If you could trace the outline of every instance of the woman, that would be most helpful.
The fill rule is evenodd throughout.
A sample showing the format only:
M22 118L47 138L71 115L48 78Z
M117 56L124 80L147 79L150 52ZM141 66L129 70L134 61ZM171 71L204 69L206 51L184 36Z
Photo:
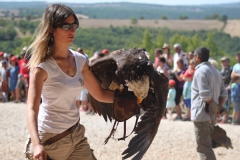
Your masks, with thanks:
M172 68L173 62L173 56L170 52L170 48L169 44L165 43L164 42L163 48L163 52L164 50L163 56L166 60L166 64L167 64L169 68Z
M89 69L89 67L84 56L67 48L73 42L76 31L79 25L78 19L72 9L62 4L53 4L47 7L38 28L39 32L35 40L30 47L32 54L31 58L28 64L31 72L30 83L27 105L27 119L28 127L34 152L33 159L46 159L46 154L52 159L63 160L70 159L85 159L90 160L95 159L86 138L84 135L85 129L83 125L79 124L79 113L75 103L77 95L79 94L83 86L99 101L109 103L113 103L114 96L114 92L102 89L97 80ZM62 134L68 133L60 140L56 141L55 137ZM39 107L40 97L42 98L42 103Z
M18 76L20 69L17 62L18 61L16 57L14 55L13 58L12 56L10 60L11 66L9 71L10 75L10 87L12 100L14 100L15 102L16 98L16 88L18 77Z
M166 63L166 59L162 56L159 57L158 66L156 70L161 73L165 73L163 74L167 77L169 77L169 71L168 73L169 69L169 68Z
M175 88L176 90L176 98L175 96L176 109L177 115L176 120L182 120L180 104L181 99L183 91L184 81L184 74L186 70L185 66L184 68L184 63L182 59L179 59L177 62L177 70L178 71L174 72L174 79L176 82Z

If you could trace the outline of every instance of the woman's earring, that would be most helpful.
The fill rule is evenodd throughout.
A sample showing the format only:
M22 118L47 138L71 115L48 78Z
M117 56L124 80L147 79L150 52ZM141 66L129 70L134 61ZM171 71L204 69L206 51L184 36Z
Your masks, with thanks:
M53 35L50 39L50 40L53 44Z

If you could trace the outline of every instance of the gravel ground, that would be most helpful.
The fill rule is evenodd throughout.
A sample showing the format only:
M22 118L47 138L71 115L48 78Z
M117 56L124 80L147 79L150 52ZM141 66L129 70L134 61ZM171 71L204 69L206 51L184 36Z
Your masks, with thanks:
M185 122L162 120L157 134L152 144L144 156L142 160L195 160L199 158L196 152L196 147L193 129L193 122ZM24 160L23 148L28 132L26 122L26 105L23 103L19 104L9 103L0 103L0 154L1 160ZM81 113L81 122L86 128L86 135L92 149L94 149L94 153L98 160L121 160L121 154L127 147L129 141L133 136L128 137L126 141L116 141L111 138L106 145L102 145L106 137L109 135L112 125L111 123L106 123L101 116L86 115L85 113ZM218 160L240 160L240 126L233 126L229 124L219 125L226 130L228 135L232 141L234 149L229 149L221 148L213 149ZM129 120L127 124L127 131L131 132L135 119L135 118ZM117 134L116 132L116 137L121 137L123 133L123 125L119 124Z

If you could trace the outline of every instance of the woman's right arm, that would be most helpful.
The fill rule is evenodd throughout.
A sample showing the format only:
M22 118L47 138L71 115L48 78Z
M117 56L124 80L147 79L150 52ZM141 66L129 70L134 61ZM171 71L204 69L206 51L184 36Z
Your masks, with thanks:
M47 159L46 158L46 155L41 144L38 134L38 125L37 121L40 103L41 92L42 90L43 84L47 77L47 72L40 68L34 68L31 72L30 82L29 87L28 97L27 104L27 122L28 128L30 135L33 147L34 147L34 159L42 157L43 160Z

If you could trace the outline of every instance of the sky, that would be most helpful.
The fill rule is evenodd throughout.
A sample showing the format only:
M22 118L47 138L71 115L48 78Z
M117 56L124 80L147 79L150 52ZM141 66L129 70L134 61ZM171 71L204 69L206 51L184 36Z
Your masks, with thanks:
M3 1L29 1L46 1L51 3L52 2L59 2L76 3L96 3L113 2L125 2L142 3L154 4L171 5L193 5L210 4L216 4L229 3L240 2L240 0L0 0L0 2Z

